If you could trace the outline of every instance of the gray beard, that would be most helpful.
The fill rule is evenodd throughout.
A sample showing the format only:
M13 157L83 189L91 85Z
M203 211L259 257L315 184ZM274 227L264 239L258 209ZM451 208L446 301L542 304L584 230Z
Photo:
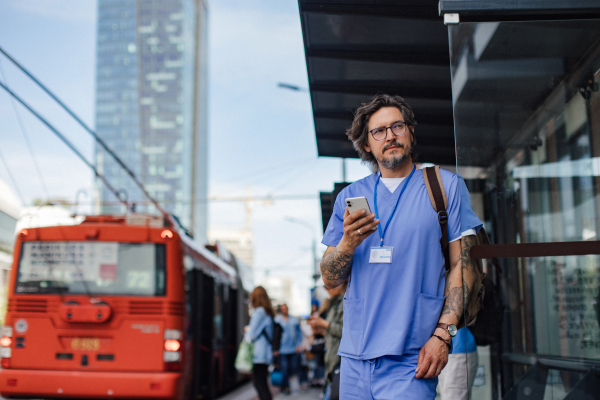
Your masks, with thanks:
M394 170L407 160L410 156L412 152L412 145L409 150L409 151L399 156L392 156L385 158L377 159L378 163L383 167L390 170Z

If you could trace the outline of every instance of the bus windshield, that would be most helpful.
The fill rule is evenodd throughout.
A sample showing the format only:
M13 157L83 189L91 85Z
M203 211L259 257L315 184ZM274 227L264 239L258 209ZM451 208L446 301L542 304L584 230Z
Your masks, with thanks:
M24 242L22 247L15 292L21 294L66 294L156 296L165 295L165 244L141 243L97 242Z

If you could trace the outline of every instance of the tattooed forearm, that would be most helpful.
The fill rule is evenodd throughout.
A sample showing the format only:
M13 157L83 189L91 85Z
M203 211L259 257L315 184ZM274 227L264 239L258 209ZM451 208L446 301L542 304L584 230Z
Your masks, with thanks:
M338 286L344 282L349 277L352 266L353 254L339 251L335 247L334 250L323 257L320 264L320 268L324 281L328 281L331 284L325 286Z
M463 312L463 304L462 287L453 287L446 296L445 302L442 311L442 315L454 314L459 321L462 316Z
M461 243L461 260L463 271L475 271L476 267L476 260L470 257L470 251L472 246L476 244L476 235L470 235L462 238Z

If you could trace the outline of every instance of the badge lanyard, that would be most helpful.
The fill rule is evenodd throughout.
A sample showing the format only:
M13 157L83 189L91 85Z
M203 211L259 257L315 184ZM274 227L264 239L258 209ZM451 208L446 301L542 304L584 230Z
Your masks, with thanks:
M384 235L392 219L401 198L406 188L416 169L416 165L413 165L413 168L410 174L406 179L399 196L385 226L382 231L381 223L378 226L378 228L381 240L380 243L380 247L383 247L384 243ZM379 181L381 177L381 172L377 178L375 185L374 192L374 200L375 218L379 219L377 204L377 188Z

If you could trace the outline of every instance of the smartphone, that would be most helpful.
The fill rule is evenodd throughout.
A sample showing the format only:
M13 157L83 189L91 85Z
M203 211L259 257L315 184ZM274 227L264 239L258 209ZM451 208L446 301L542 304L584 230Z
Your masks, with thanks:
M366 215L370 215L371 211L367 200L364 196L362 197L347 198L345 201L348 207L349 214L355 213L354 212L362 210L366 210ZM373 230L377 230L377 226L370 229Z

